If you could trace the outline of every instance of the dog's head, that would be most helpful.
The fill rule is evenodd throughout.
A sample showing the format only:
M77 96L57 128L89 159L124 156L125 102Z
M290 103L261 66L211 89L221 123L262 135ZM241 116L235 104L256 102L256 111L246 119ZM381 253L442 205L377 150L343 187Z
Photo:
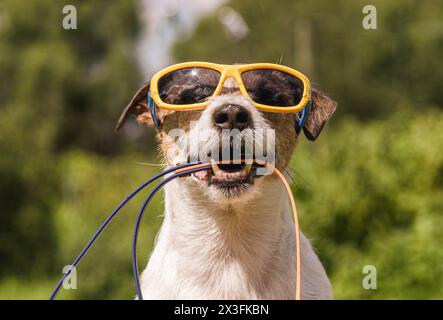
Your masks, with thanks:
M221 94L211 98L206 108L201 111L170 111L163 109L157 109L158 125L157 136L165 165L172 166L194 160L208 161L212 159L223 160L234 160L255 158L271 162L281 170L286 170L295 147L297 136L296 126L297 116L291 113L280 113L262 112L255 107L249 98L242 95L234 78L229 78L224 82ZM188 186L196 189L202 196L206 196L213 201L236 201L265 192L267 183L273 180L273 175L268 175L260 168L237 162L232 164L214 165L212 170L199 172L180 180ZM315 140L336 109L336 103L320 91L312 89L312 107L303 129L305 136L310 140ZM138 90L124 110L115 129L120 129L130 114L135 115L138 123L144 125L155 126L148 105L147 96L149 89L149 81ZM167 91L169 101L178 101L190 94L198 94L198 90L189 93L189 87L181 84L179 76L171 82ZM278 88L279 95L278 99L290 99L287 87Z

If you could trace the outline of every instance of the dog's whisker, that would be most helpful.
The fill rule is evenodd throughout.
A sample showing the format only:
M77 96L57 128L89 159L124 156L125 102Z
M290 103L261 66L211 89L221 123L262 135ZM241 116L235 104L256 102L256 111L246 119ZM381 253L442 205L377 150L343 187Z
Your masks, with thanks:
M292 184L294 184L294 173L292 169L288 166L287 166L283 168L282 171L286 177L287 177L289 182Z
M136 162L137 161L133 162L133 163L141 165L150 166L162 167L165 165L157 163L152 163Z
M288 167L288 171L289 169L291 173L291 180L295 187L297 187L301 185L300 181L305 185L309 187L310 185L309 181L301 174L298 171L293 168Z

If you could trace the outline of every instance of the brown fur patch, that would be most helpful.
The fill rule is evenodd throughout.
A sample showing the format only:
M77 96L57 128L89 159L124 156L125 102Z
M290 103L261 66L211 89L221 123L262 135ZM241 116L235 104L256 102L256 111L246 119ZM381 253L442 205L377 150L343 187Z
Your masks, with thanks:
M328 97L323 93L317 90L313 90L312 95L313 104L313 108L307 120L303 129L306 136L309 140L315 140L318 136L322 130L327 121L329 120L336 109L337 103Z

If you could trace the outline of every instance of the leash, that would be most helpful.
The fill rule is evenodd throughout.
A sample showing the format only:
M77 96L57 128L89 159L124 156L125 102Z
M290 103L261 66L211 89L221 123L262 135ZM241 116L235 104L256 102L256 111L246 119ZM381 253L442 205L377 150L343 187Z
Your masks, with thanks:
M81 260L107 226L118 213L124 205L138 193L152 182L165 175L174 172L174 174L165 178L163 181L156 185L146 198L138 214L134 229L132 245L132 259L134 278L137 296L138 300L143 300L143 297L140 285L137 257L137 243L139 230L145 209L156 193L166 184L178 177L188 175L195 172L207 170L211 168L211 163L192 162L167 169L157 174L142 184L122 201L107 218L102 224L71 265L69 269L65 272L50 296L49 300L54 300L58 294L63 283L66 278L81 261ZM282 172L272 165L264 161L254 160L258 164L270 168L281 180L289 196L294 217L296 240L296 300L301 300L301 257L300 232L298 216L295 201L289 184ZM220 161L219 164L228 163L231 161Z
M155 175L137 188L122 201L112 212L105 220L102 224L94 234L87 244L82 250L68 269L63 275L48 300L54 300L58 294L61 287L63 283L67 276L71 274L73 268L77 267L81 260L107 226L115 217L120 211L127 202L129 201L137 194L151 183L161 177L178 169L193 165L198 164L198 162L189 163L180 165L176 167L167 169Z

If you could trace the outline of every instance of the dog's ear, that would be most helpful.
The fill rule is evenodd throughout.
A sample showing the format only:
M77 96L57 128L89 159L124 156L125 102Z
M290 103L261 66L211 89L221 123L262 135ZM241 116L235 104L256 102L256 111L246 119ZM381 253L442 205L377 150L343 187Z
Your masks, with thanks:
M129 114L133 114L136 118L138 123L144 125L146 124L153 127L154 125L148 106L147 97L150 85L149 81L139 89L125 108L120 116L115 127L116 132L121 129L128 118Z
M305 136L310 140L315 140L318 136L326 123L331 117L336 109L337 103L321 92L313 88L312 93L312 109L307 119L303 129Z

